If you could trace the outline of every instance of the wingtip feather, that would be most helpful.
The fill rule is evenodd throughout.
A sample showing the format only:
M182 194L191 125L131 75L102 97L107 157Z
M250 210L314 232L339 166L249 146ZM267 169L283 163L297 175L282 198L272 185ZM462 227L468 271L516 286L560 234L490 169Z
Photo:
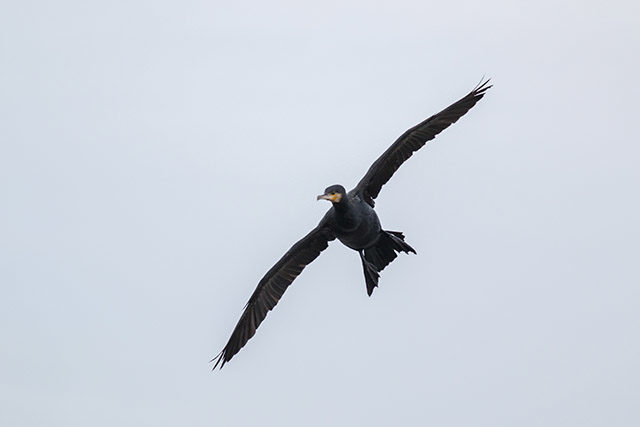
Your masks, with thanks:
M494 85L488 85L492 78L487 78L486 80L484 75L478 84L471 92L471 94L475 97L482 97L488 89L489 89Z
M213 363L215 361L213 368L212 366L212 371L215 371L219 364L221 364L219 369L223 369L222 368L226 362L224 359L225 359L225 350L222 350L219 354L209 361L209 363Z

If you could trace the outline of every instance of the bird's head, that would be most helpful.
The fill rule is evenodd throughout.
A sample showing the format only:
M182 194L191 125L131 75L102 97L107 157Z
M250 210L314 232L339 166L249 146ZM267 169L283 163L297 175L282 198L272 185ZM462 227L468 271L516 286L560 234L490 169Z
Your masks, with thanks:
M344 187L340 185L333 185L327 188L326 187L324 194L317 196L317 200L322 200L320 199L328 200L335 204L341 203L341 200L346 199L346 191Z

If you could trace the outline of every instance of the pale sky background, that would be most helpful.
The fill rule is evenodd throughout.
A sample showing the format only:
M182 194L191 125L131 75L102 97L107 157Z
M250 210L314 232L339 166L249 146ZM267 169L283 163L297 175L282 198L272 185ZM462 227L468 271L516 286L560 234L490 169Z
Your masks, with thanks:
M640 5L637 1L433 2L238 2L103 1L3 1L0 20L0 420L2 426L536 426L640 426L640 134L638 130L640 61ZM419 255L402 256L386 269L372 298L367 297L359 257L336 241L292 285L253 339L221 372L211 373L208 360L222 349L259 279L296 240L316 225L329 206L314 199L329 184L355 185L374 159L406 129L467 94L485 74L495 86L474 109L403 165L378 197L377 210L386 229L403 231Z

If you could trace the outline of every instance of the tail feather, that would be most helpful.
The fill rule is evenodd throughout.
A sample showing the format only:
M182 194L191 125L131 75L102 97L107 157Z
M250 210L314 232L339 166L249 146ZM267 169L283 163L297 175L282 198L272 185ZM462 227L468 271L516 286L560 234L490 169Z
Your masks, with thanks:
M365 258L370 262L375 265L378 271L382 271L386 266L394 260L397 256L396 252L403 252L407 253L411 252L416 253L414 249L404 241L404 236L402 232L387 231L383 231L377 243L373 246L364 250Z
M416 254L416 251L408 244L404 240L404 236L402 232L387 231L389 237L393 240L394 244L394 248L395 250L407 253L411 252Z
M388 231L383 230L379 239L374 246L364 249L361 254L368 296L372 294L374 288L378 286L379 273L398 256L396 252L403 252L407 253L411 252L416 253L414 249L404 241L404 236L402 232Z

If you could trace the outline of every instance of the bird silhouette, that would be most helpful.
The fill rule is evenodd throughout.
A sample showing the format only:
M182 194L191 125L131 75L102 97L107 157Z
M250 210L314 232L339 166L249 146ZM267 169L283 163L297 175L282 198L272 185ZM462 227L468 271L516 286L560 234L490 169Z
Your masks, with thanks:
M374 208L376 199L382 187L402 164L415 152L470 110L492 86L487 79L461 99L403 133L372 165L357 185L348 193L342 185L331 185L316 199L330 201L333 205L314 229L292 246L276 264L266 273L249 299L240 318L223 350L212 360L214 370L219 364L221 369L251 338L269 311L273 309L289 286L305 267L318 257L331 241L337 238L345 245L359 253L363 268L367 293L371 295L379 280L379 273L396 258L398 252L417 253L406 241L402 232L383 230Z

